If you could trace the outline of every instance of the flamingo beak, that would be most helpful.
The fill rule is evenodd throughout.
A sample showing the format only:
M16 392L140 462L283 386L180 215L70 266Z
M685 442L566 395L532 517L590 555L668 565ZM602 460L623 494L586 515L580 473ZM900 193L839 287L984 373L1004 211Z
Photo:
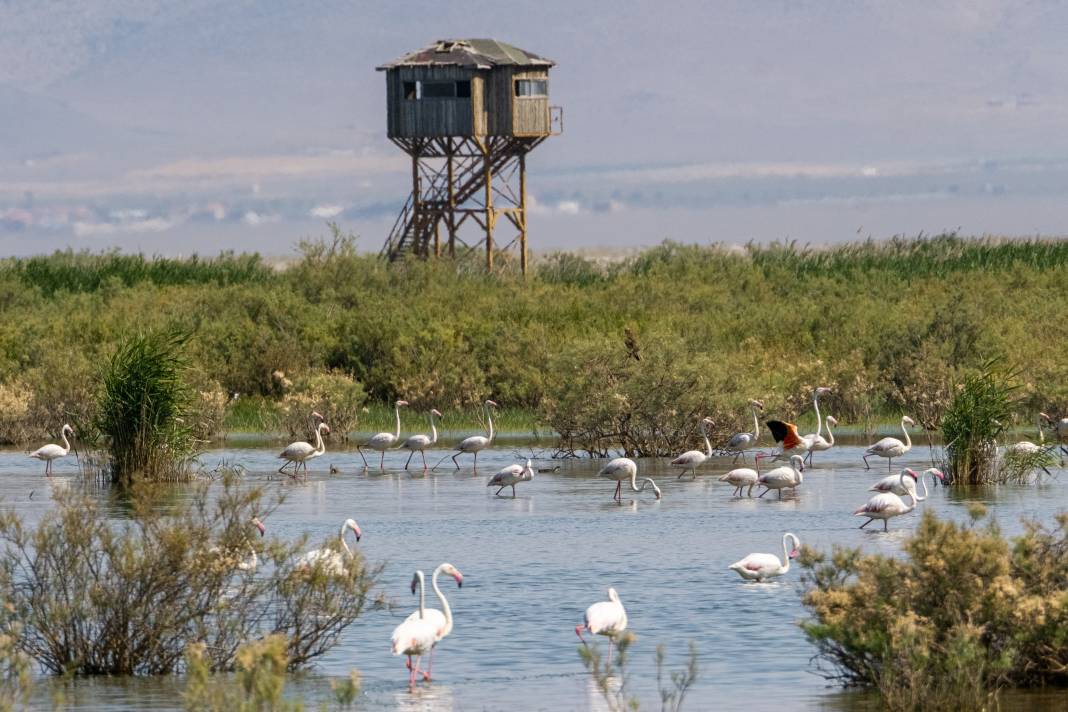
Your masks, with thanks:
M458 587L462 588L463 582L463 575L458 572L457 571L454 575L454 579L456 580L457 584Z
M800 553L799 549L795 548L790 552L789 557L791 559L798 557Z
M260 520L256 519L253 522L259 531L261 537L265 536L265 526Z
M497 403L496 402L491 400L487 400L486 403L495 407L499 407Z
M410 586L411 593L414 595L416 593L417 585L417 579L413 579Z
M354 525L350 528L353 530L355 537L358 543L360 540L362 535L361 531L359 527Z

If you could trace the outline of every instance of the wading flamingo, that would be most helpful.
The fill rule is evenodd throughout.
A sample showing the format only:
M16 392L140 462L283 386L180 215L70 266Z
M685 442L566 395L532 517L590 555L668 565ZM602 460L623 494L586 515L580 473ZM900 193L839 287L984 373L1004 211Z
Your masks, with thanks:
M905 438L905 442L893 437L887 437L880 440L868 448L863 455L866 469L871 469L867 458L873 455L888 458L888 471L892 469L892 458L901 457L911 449L912 445L906 426L912 426L916 424L909 416L902 416L901 425Z
M431 409L429 415L432 437L425 434L418 434L408 437L401 446L402 449L407 449L411 451L405 466L406 471L412 458L417 451L421 454L425 471L428 467L425 457L425 449L437 443L438 435L434 421L435 416L439 418L443 417L441 413L435 409Z
M823 428L823 422L819 407L819 398L823 395L830 393L832 389L824 387L818 387L814 390L813 397L813 407L817 417L817 432L801 436L807 442L809 453L809 464L811 464L811 456L812 444L818 439L822 439L821 433Z
M623 482L629 478L632 491L641 492L645 490L647 486L651 486L657 500L661 500L661 492L653 480L649 478L643 478L643 483L640 489L636 484L637 466L633 460L623 457L612 459L598 472L598 476L618 482L612 499L622 502L621 491Z
M325 445L321 434L330 432L329 426L324 422L320 422L316 429L316 445L314 446L307 442L294 442L290 444L277 456L287 461L279 468L278 473L284 473L284 469L292 463L294 476L297 472L299 467L303 465L305 472L307 471L307 461L325 453ZM312 414L321 418L317 412Z
M781 466L759 476L758 483L766 488L758 497L762 497L773 489L778 491L778 498L782 500L782 490L787 488L796 489L803 481L804 463L801 455L791 455L789 466ZM762 458L758 455L758 459Z
M884 520L884 532L888 530L888 520L893 517L904 515L912 511L919 501L923 501L926 497L918 497L915 490L915 480L906 476L905 470L899 474L899 484L911 501L907 506L900 496L888 492L884 492L871 497L867 503L855 511L853 515L867 517L867 521L859 527L862 529L876 519Z
M384 432L377 433L361 445L357 445L357 449L363 460L365 469L369 468L366 458L363 453L362 447L366 447L380 452L380 469L384 469L384 455L386 450L393 446L393 444L399 440L401 427L399 409L402 406L407 406L408 402L404 400L396 400L395 407L396 428L394 433Z
M825 439L819 432L805 437L807 438L809 450L808 457L808 465L812 464L815 451L825 451L831 449L834 445L834 438L831 426L838 426L838 421L832 416L828 415L824 421L827 431L829 439Z
M743 432L733 435L726 445L726 449L735 452L734 463L740 455L744 462L744 450L755 446L760 434L759 421L757 411L765 409L762 401L756 400L750 400L748 403L751 408L754 422L754 428L752 432Z
M437 643L450 634L453 628L453 620L450 606L438 585L438 577L442 572L455 578L458 587L462 587L463 579L461 572L449 563L442 563L434 571L432 575L432 587L443 609L424 608L425 583L422 570L416 572L420 588L420 606L422 614L418 611L409 615L406 621L417 621L421 618L432 626L435 632L435 641L431 648L428 668L424 675L425 680L431 680L432 671L433 653Z
M628 621L626 612L615 589L610 587L608 591L609 600L596 603L588 607L584 616L584 623L576 626L575 631L583 644L588 645L582 634L583 630L595 634L607 636L609 642L608 655L607 659L611 660L611 647L613 640L626 630Z
M759 464L760 456L755 456L756 464L756 469L746 468L737 468L730 471L719 477L719 481L726 482L735 487L732 496L742 496L742 490L748 486L747 496L752 497L752 490L754 486L758 484L760 475L759 470Z
M1068 455L1068 448L1063 443L1064 439L1068 439L1068 418L1055 419L1043 412L1039 416L1046 421L1060 443L1060 448L1063 453Z
M783 556L781 561L775 554L761 553L753 553L727 567L737 572L742 578L747 580L761 582L769 578L780 576L788 572L790 567L790 560L798 556L800 544L798 537L791 533L785 533L782 538ZM793 548L789 549L787 543L791 539L793 543Z
M809 449L809 442L798 434L796 424L777 420L768 420L767 425L772 434L774 439L780 445L779 450L770 455L772 462L797 454L806 455Z
M495 401L487 399L484 403L484 409L488 425L488 432L486 436L477 435L468 437L461 441L456 447L457 453L451 457L457 469L461 469L457 459L461 454L468 453L474 453L474 459L473 467L477 470L477 456L480 451L486 448L492 443L494 436L494 427L493 425L491 407L495 408L499 406Z
M878 492L890 492L900 496L908 495L909 491L901 484L900 476L889 475L877 482L868 490ZM901 472L912 479L914 488L916 481L922 481L924 476L930 475L932 479L937 478L940 482L944 482L944 475L938 468L930 468L918 475L913 469L906 468ZM928 490L925 482L923 482L924 493L924 497L928 497Z
M393 655L407 655L406 667L409 671L409 687L414 688L419 672L419 665L422 655L432 650L437 639L435 627L425 616L425 591L422 585L423 577L422 571L417 571L411 582L411 590L414 595L418 584L420 593L418 610L395 628L391 636L391 650ZM429 673L424 673L425 679L429 680ZM416 659L413 665L413 655Z
M345 536L347 530L352 530L358 543L361 537L361 531L355 520L348 518L342 525L339 532L339 544L345 555L331 548L321 548L309 551L304 554L297 560L296 569L310 569L320 565L328 575L339 576L345 573L346 565L353 557L353 552L346 543Z
M496 496L500 496L500 492L506 487L511 486L513 493L513 499L516 495L515 487L517 483L533 481L534 477L534 472L532 468L532 461L528 459L525 466L514 464L508 466L498 471L487 484L487 488L495 486L499 488L495 494Z
M53 460L67 456L71 448L70 443L67 438L68 432L72 438L75 436L73 428L68 424L64 424L61 430L61 435L63 442L63 446L56 444L47 444L29 454L29 457L44 461L46 462L45 476L52 476Z
M243 536L243 545L248 548L250 552L249 556L240 561L233 563L233 557L237 555L236 552L227 552L225 561L230 562L233 568L242 571L254 572L258 566L258 557L255 548L246 536ZM257 517L252 517L251 522L257 529L262 538L265 533L265 527ZM209 554L216 556L222 556L224 550L217 546L213 546L208 549Z
M714 421L710 418L704 417L700 423L700 429L707 450L707 454L698 450L693 450L687 451L672 460L670 464L683 467L677 479L681 479L687 470L691 470L694 480L696 477L696 468L713 456L712 449L708 436L707 427L714 425Z

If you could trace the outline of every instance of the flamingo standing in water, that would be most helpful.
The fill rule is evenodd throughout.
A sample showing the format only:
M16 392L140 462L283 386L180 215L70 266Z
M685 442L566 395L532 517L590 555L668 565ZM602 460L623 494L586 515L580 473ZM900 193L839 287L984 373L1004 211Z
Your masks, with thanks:
M885 437L868 448L863 455L866 469L871 469L867 459L870 455L888 458L888 471L892 470L892 458L901 457L911 449L912 445L906 425L911 426L915 425L914 421L908 416L902 416L901 425L905 438L905 442L893 437Z
M395 628L391 636L391 650L393 655L406 655L408 659L406 665L409 671L409 687L414 688L419 671L419 665L422 655L432 650L437 640L437 630L434 624L426 617L424 589L422 585L423 577L422 571L417 571L410 582L413 595L418 584L420 588L419 609ZM429 672L425 672L425 679L429 680ZM413 655L416 659L413 665Z
M700 423L700 429L707 450L707 454L698 450L693 450L687 451L672 460L670 464L683 467L677 479L681 479L687 470L691 470L694 480L696 477L696 468L713 456L712 449L708 436L707 430L707 426L712 426L715 422L710 418L704 417Z
M1068 448L1063 443L1064 439L1068 439L1068 418L1055 419L1043 412L1038 415L1047 422L1059 441L1061 441L1060 448L1063 453L1068 455Z
M321 565L323 569L328 575L339 576L345 573L347 562L353 558L353 553L347 544L345 538L346 532L351 529L358 543L362 534L357 522L349 517L342 525L339 534L339 545L344 552L344 556L337 551L329 548L320 548L307 552L298 559L296 565L296 569L311 569Z
M474 461L473 466L477 471L477 456L480 451L488 447L492 442L494 438L494 429L490 407L496 408L498 405L495 401L487 399L484 403L484 409L488 425L488 432L486 436L477 435L468 437L461 441L456 447L457 453L451 457L457 469L461 469L457 459L461 454L468 453L474 453Z
M877 482L868 490L878 492L890 492L900 496L904 496L910 493L902 484L899 476L890 475ZM913 470L909 468L905 468L902 472L913 480L913 482L922 481L924 476L930 476L933 484L935 478L944 483L944 475L938 468L929 468L919 475ZM928 497L928 490L925 482L923 482L924 493L924 497Z
M776 555L764 553L753 553L727 567L735 571L744 579L752 581L762 582L766 579L783 575L789 571L791 559L796 558L799 554L800 541L793 533L785 533L782 538L783 556L781 561ZM791 539L793 543L793 548L789 550L787 543Z
M817 440L823 440L821 433L823 428L823 420L819 408L819 398L823 395L830 393L832 389L824 387L818 387L814 390L813 397L813 407L817 417L817 432L801 436L806 442L808 446L808 464L811 464L812 446Z
M609 600L596 603L588 607L584 616L584 623L576 626L575 631L583 644L588 645L582 634L583 630L596 634L605 636L609 639L608 659L611 660L611 649L612 641L626 630L628 621L626 612L615 589L610 587L608 591Z
M316 429L316 445L312 447L311 443L299 441L289 444L277 457L286 460L277 472L284 474L284 469L292 463L293 467L292 475L296 475L299 467L303 466L306 473L307 470L307 461L325 453L325 445L321 434L331 432L329 427L325 422L320 422ZM317 416L321 421L322 416L314 412L312 416Z
M458 587L462 587L463 581L463 574L450 563L442 563L434 571L432 575L432 587L443 609L424 608L425 586L423 571L417 571L416 576L420 590L420 610L409 615L406 621L417 621L421 618L433 627L435 632L435 640L431 648L428 668L424 675L424 679L430 681L432 673L433 653L437 643L450 634L453 628L453 618L449 604L438 585L438 577L442 572L455 578ZM413 593L416 579L412 579Z
M766 488L757 498L761 498L773 489L778 490L778 498L782 500L782 490L787 488L796 489L803 481L804 463L801 455L792 455L790 459L790 465L776 468L760 476L757 482ZM762 459L758 454L757 458Z
M411 451L408 459L406 462L405 467L406 471L414 454L417 450L421 454L424 465L424 471L428 468L425 456L425 449L437 443L438 435L434 421L434 417L443 417L441 413L435 409L431 409L429 416L432 436L428 436L424 434L418 434L408 437L401 446L402 449L407 449Z
M904 469L899 475L899 484L911 501L910 505L906 505L903 499L895 493L883 492L870 498L866 504L855 511L853 515L867 517L867 521L859 527L862 529L876 519L882 519L884 523L884 532L888 530L888 519L903 515L912 511L920 501L926 499L926 484L924 484L925 496L918 497L915 490L915 479L907 478Z
M394 433L385 432L381 432L374 435L362 445L358 445L357 449L360 454L364 464L365 469L369 468L366 458L363 453L362 447L366 447L380 452L380 469L384 469L384 454L393 444L399 440L401 427L399 409L402 406L407 406L408 402L404 400L396 400L395 405L396 428Z
M733 435L727 444L726 449L736 452L734 461L735 463L740 455L744 462L744 451L749 448L755 446L760 434L759 422L757 411L765 409L762 401L756 400L749 400L749 404L751 408L754 422L754 428L752 432L743 432Z
M647 486L651 486L654 492L656 500L661 500L661 491L651 478L643 478L643 483L640 489L636 484L637 466L633 460L623 457L612 459L598 472L598 476L618 482L612 499L622 502L621 491L623 482L629 478L632 491L641 492L645 490Z
M517 483L533 481L534 477L534 473L531 460L527 459L525 466L513 464L499 470L491 479L487 484L487 488L495 486L499 487L495 495L500 497L500 492L506 487L511 486L513 493L513 499L516 495L515 487Z
M756 469L748 468L740 468L732 469L717 479L720 481L727 482L736 488L731 496L742 496L742 490L748 486L747 496L752 497L752 488L758 484L760 475L759 470L759 463L760 457L756 456Z
M46 463L45 475L50 477L52 474L53 460L67 456L71 448L70 443L67 438L68 432L73 439L75 435L73 428L68 424L63 424L61 431L61 435L63 442L62 446L50 443L45 445L29 454L29 457L47 462Z

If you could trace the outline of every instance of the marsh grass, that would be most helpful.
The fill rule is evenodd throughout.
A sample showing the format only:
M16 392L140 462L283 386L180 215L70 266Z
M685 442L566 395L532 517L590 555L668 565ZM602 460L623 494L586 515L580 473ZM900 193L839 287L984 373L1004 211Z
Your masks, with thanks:
M904 557L865 554L859 549L835 547L829 556L806 547L802 553L804 604L811 616L801 624L806 636L816 647L822 673L844 685L876 689L887 710L995 708L998 690L1009 687L1064 686L1068 681L1068 610L1062 604L1068 594L1068 514L1060 514L1052 529L1028 521L1024 534L1008 541L992 519L982 524L986 509L972 504L968 525L945 521L926 510L914 535L904 544Z
M194 394L184 379L189 366L184 350L190 337L186 331L172 330L145 333L127 338L110 359L103 374L94 426L104 440L110 459L110 476L114 482L128 485L138 478L154 480L177 480L190 478L190 459L196 454L197 442L195 436L197 424L191 417Z
M611 712L636 712L641 709L641 700L630 692L630 648L636 638L633 632L625 631L613 638L615 656L609 656L601 652L600 644L584 645L578 649L580 657L607 706ZM678 712L682 707L688 692L696 681L699 673L697 646L690 641L686 666L679 670L669 671L665 669L666 653L664 645L657 645L655 656L656 679L661 712Z

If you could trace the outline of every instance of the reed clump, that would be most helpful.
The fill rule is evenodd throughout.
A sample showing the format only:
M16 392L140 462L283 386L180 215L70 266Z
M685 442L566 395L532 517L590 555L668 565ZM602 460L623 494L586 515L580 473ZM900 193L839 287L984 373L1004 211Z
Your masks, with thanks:
M629 630L612 637L615 644L614 655L605 655L598 644L584 645L579 648L580 657L610 711L615 712L636 712L642 708L641 699L631 692L630 649L636 639L635 634ZM664 645L658 645L655 654L656 679L661 712L680 712L688 692L696 682L699 674L698 654L696 645L690 641L686 664L682 669L670 671L665 669L666 653Z
M1025 534L1008 541L991 519L982 525L985 509L975 504L969 525L944 521L927 511L914 535L904 545L904 558L862 553L860 549L836 547L830 555L805 548L801 556L806 590L803 601L811 617L801 624L806 636L816 646L823 673L844 685L876 689L886 707L895 710L934 709L985 709L995 705L998 690L1008 687L1064 686L1068 681L1068 607L1068 514L1058 515L1054 528L1028 522Z
M11 508L0 513L0 598L9 614L0 616L0 634L17 640L17 648L49 673L88 675L148 675L181 672L191 643L203 643L203 662L211 672L232 671L241 664L239 649L248 641L279 633L287 670L303 667L333 648L342 632L361 615L381 569L367 564L357 551L339 572L300 568L297 560L307 542L258 536L255 520L267 522L281 499L267 497L261 488L241 486L236 477L224 476L221 483L196 483L191 496L161 503L159 485L137 484L119 502L127 518L113 520L100 502L73 489L55 491L55 506L32 528Z

